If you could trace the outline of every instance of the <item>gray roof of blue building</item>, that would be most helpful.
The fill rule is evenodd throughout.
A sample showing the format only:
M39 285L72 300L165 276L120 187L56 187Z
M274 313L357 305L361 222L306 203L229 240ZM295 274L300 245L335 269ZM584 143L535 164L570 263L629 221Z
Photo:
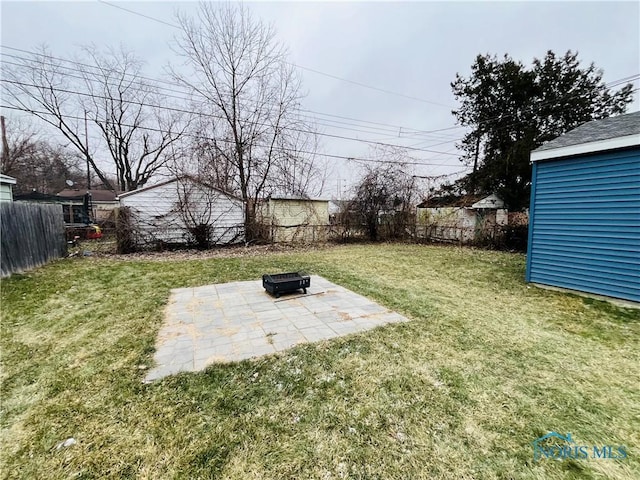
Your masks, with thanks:
M640 111L632 113L598 120L590 121L544 144L533 152L539 152L559 148L605 140L632 135L640 135Z

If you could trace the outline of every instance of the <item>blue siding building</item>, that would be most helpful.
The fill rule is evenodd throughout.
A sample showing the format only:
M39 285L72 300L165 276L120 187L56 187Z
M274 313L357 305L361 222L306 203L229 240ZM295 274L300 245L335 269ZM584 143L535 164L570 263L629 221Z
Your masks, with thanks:
M640 302L640 111L630 114L589 122L545 144L531 153L533 167L532 177L526 281Z

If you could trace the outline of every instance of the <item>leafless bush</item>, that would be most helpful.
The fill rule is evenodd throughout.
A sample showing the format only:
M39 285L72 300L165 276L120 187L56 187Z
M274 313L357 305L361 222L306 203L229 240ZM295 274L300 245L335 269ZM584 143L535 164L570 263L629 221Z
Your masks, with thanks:
M115 210L115 223L116 245L117 252L122 254L131 253L136 251L135 232L135 227L133 222L130 208L126 207L120 207Z
M417 195L415 179L407 170L407 166L401 162L404 157L402 152L394 150L390 152L385 151L379 152L379 158L387 159L385 163L378 164L374 167L369 166L365 167L365 174L355 188L353 199L348 208L347 219L351 216L356 219L358 225L365 229L367 237L371 241L401 239L411 237L414 232L414 223L415 219L414 206Z

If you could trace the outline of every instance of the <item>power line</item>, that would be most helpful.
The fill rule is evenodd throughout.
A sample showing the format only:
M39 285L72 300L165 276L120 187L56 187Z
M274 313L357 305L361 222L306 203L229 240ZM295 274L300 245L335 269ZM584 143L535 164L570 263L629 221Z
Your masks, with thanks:
M290 62L285 62L292 66L334 79L372 90L413 100L447 108L453 108L452 106L437 102L432 101L409 95L384 89L348 79L324 72L311 68L302 66L298 64ZM160 19L108 2L104 0L98 0L98 2L144 18L181 30L183 30L179 25L164 21Z
M360 142L373 145L377 145L413 151L421 151L429 153L436 153L442 155L460 156L459 154L447 152L436 151L428 149L422 149L414 147L409 147L381 142L371 141L355 138L318 132L290 127L291 130L303 133L316 134L323 136L340 139ZM71 90L51 87L47 87L39 85L2 79L2 81L23 86L38 88L48 88L63 93L68 93L85 96L92 98L99 98L109 100L113 100L108 97ZM157 105L129 100L120 99L123 103L127 103L142 106L146 106L185 113L194 113L187 110ZM204 116L221 119L224 119L224 117L211 114L201 114ZM265 126L267 125L258 123L257 125Z
M347 130L363 133L373 134L386 133L392 133L388 129L377 129L381 131L369 130L365 130L354 128L333 125L324 122L330 122L347 125L359 125L346 122L342 122L337 120L325 119L321 122L315 117L309 115L301 114L300 116L312 120L319 125L332 128ZM71 73L62 73L65 77L78 79L87 82L101 82L101 87L105 85L116 88L117 86L107 81L103 82L101 79L91 78L79 75L75 75ZM158 86L149 85L145 85L147 88L140 88L132 85L137 82L130 82L126 88L142 92L149 93L149 88L155 88ZM39 67L13 62L4 61L3 64L29 68L35 70ZM170 98L189 102L193 99L162 93L163 97ZM82 70L64 66L59 66L60 68L74 72L84 73ZM24 58L13 55L5 55L20 60L24 60ZM374 127L361 126L364 128L378 128ZM298 112L302 112L302 109L294 109ZM405 138L414 138L412 137L402 137ZM137 85L143 85L141 82ZM396 138L395 134L392 138ZM162 90L167 90L161 87Z
M460 126L454 126L431 130L421 130L403 126L382 123L348 117L331 114L327 114L310 110L302 110L300 111L305 111L321 115L325 115L333 117L365 123L390 127L393 129L394 136L395 136L396 131L401 138L408 138L407 136L402 137L402 130L417 136L442 132L466 127Z
M404 149L414 151L423 151L429 153L435 153L443 155L459 156L455 153L445 152L431 150L428 148L415 148L420 144L427 143L426 141L420 142L414 146L405 146L373 140L366 140L357 138L318 132L313 132L297 129L293 129L305 133L316 133L322 136L382 146ZM154 87L169 91L175 92L178 90L156 86L157 80L135 74L129 74L126 72L114 70L124 76L132 76L135 80L130 80L130 84L144 85L146 87ZM43 54L44 53L31 52L4 45L1 47L47 58L55 58L61 61L81 66L100 70L100 67ZM363 123L385 126L386 124L379 123L345 117L302 109L295 109L299 112L306 111L326 116L339 118L350 119ZM320 125L332 128L350 130L371 134L376 132L366 131L344 127L340 127L320 122L317 118L302 114L301 117L306 117L316 122ZM629 80L639 79L640 73L620 79L616 80L604 85L604 87L625 83ZM417 136L419 133L430 134L454 129L465 128L464 126L454 126L437 130L427 131L421 131L414 129L408 129L415 132ZM507 118L515 114L506 114L506 115L485 120L479 123L488 123L494 120ZM438 143L430 146L435 146L461 140L465 137L460 137ZM74 69L66 66L51 64L72 71L87 73L79 68ZM94 95L76 91L67 91L70 93L98 98ZM391 133L387 128L371 127L363 125L364 128L372 129L377 129L381 131ZM137 79L147 79L155 85L145 85ZM11 64L35 69L35 67L25 64L17 64L9 62L4 62ZM561 96L560 99L572 98L580 96L579 94ZM10 55L10 57L25 61L30 60L20 56ZM506 125L502 125L499 129L506 129L517 124L511 123ZM387 125L388 127L395 128L399 128L399 136L402 132L402 129L407 127ZM323 119L326 121L350 125L349 123L328 119ZM171 107L164 107L157 105L147 104L147 106L159 108L171 109ZM538 107L546 103L552 103L551 99L550 101L539 103L528 108ZM68 73L63 74L67 76L87 80L87 78L75 76ZM223 119L224 117L207 114L202 115L214 118ZM174 98L186 101L191 101L187 98L174 96ZM194 113L191 111L186 111L182 109L172 109L185 113ZM172 82L162 81L174 87L176 86ZM31 84L36 88L41 88L44 86ZM123 100L124 102L133 103L141 103L131 101ZM187 92L178 91L184 95L189 95ZM405 136L400 138L410 138ZM635 92L637 89L631 90ZM92 81L95 79L88 79Z
M411 96L383 89L365 84L310 68L306 67L290 62L286 62L287 64L318 74L366 88L410 99L448 108L454 108L451 106L440 103ZM145 18L181 30L181 26L167 22L145 14L119 6L104 0L98 0L98 2ZM492 119L485 120L485 122L502 118L500 117L496 117ZM508 114L504 117L515 116L512 114ZM638 77L638 75L634 75L633 77ZM614 87L618 85L610 85ZM557 102L557 99L552 100Z
M169 22L167 22L157 18L149 16L145 14L131 10L116 4L103 0L97 0L98 2L121 10L130 13L140 16L174 28L180 29L180 26Z
M105 85L116 88L119 87L107 81L102 82L102 79L92 78L80 75L75 75L71 73L62 73L65 77L79 79L89 83L97 82L101 83L101 87ZM336 126L331 124L316 122L320 125L328 127L372 134L381 133L375 131ZM159 88L154 85L144 85L146 88L135 87L133 84L143 85L141 82L135 82L131 81L126 88L142 92L149 93L148 88ZM3 64L29 68L36 71L38 67L26 64L4 61ZM170 98L189 102L193 99L163 93L163 97ZM87 73L79 69L75 69L62 65L58 66L52 63L48 63L48 65L55 66L72 72ZM331 122L348 125L353 125L355 124L328 119L324 119L325 122ZM19 60L25 60L25 58L13 55L4 55ZM300 116L306 118L316 121L315 117L304 114ZM391 131L383 129L379 129L386 133ZM169 90L162 87L158 87L163 90ZM298 109L294 110L299 112L304 110ZM369 127L363 126L363 128L371 128Z
M352 161L388 164L389 161L383 160L363 158L315 152L285 147L278 147L279 150L296 153ZM39 115L44 115L56 117L52 112L41 111L9 105L0 105L0 108L4 108L17 111ZM230 144L234 144L233 140L229 140L210 137L202 135L183 133L183 136L197 139ZM457 166L452 164L430 163L413 160L411 161L403 161L398 163L421 166L435 166L452 167ZM135 128L148 131L160 133L166 133L163 129L137 125L138 126L122 123L120 125L127 128ZM64 114L61 117L73 120L82 120L85 118L77 116ZM271 148L267 145L255 144L254 146L262 148Z
M292 127L291 126L286 129L293 131L344 140L353 141L379 146L396 148L411 151L440 154L444 155L459 156L453 153L438 151L424 148L408 147L395 144L365 140L347 136L318 132ZM44 89L59 92L106 100L111 101L115 99L105 96L92 93L86 93L73 90L50 86L22 82L6 79L0 79L0 81L25 87L30 87L38 89ZM114 101L128 104L157 108L175 112L192 114L193 112L188 110L172 107L158 105L119 98ZM216 119L225 120L225 116L201 113L199 115ZM269 124L256 122L253 125L264 126L270 126Z
M414 136L434 136L444 131L466 128L462 126L454 126L431 130L422 130L404 126L370 121L306 109L299 108L298 111L326 117L337 118L370 125L374 125L377 127L369 127L365 125L353 125L365 128L381 130L395 137L396 131L400 133L399 138L410 138ZM162 79L156 79L137 74L128 73L124 71L112 69L124 77L134 77L130 82L152 87L171 93L177 93L184 96L166 95L167 97L187 101L192 99L183 97L192 95L192 93L177 89L178 84ZM43 53L21 49L5 45L0 45L2 48L27 54L68 63L83 68L74 68L64 65L59 65L50 61L38 60L45 64L77 73L87 73L86 68L101 70L98 66L72 60ZM17 55L5 54L4 55L27 63L30 58ZM37 68L27 64L17 64L13 65L35 69ZM85 77L80 77L69 74L64 75L85 80ZM154 85L143 84L141 80L146 80ZM168 88L157 84L160 83L169 85L173 88ZM196 92L196 96L203 96ZM324 121L334 121L326 119Z
M346 160L362 164L364 165L372 163L379 163L389 165L387 164L393 163L399 165L410 165L433 166L438 166L437 164L432 164L426 165L421 163L400 161L398 162L391 162L382 160L374 159L362 159L350 157ZM446 174L442 174L430 176L423 176L411 175L417 178L432 178L447 177L461 174L470 170L472 166L466 166L468 167ZM452 167L455 165L446 165ZM444 167L445 165L439 165Z
M447 108L453 108L452 106L420 98L372 86L362 83L319 71L311 68L302 66L298 64L287 62L289 64L298 68L345 82L358 86L376 91L409 99Z
M400 138L412 138L406 135L402 136L402 129L416 136L425 135L435 136L432 134L444 131L465 128L469 126L461 125L454 126L433 130L420 130L402 126L369 121L309 110L301 109L297 109L298 111L311 113L319 115L351 120L362 123L389 127L394 133L393 138L396 138L395 133L398 130ZM161 89L165 91L181 93L183 95L191 95L187 92L181 91L175 89L176 85L175 83L160 79L155 79L137 74L129 74L122 71L114 70L124 76L132 76L137 80L130 82L142 84L138 79L148 80L153 83L155 88ZM42 53L25 50L5 45L1 47L8 49L28 54L57 60L92 69L101 70L98 66L70 60ZM610 88L630 81L634 81L640 78L640 74L635 74L630 76L615 80L598 87L601 88ZM567 94L557 99L553 99L526 107L523 111L553 103L558 100L581 97L581 94ZM514 114L506 114L506 115L490 118L479 122L479 124L486 124L493 121L514 116ZM499 127L504 129L517 125L514 123L510 123ZM70 67L62 66L61 67L72 71L83 72L85 71L78 69L73 69ZM157 83L162 83L173 86L172 89L157 85ZM165 94L166 96L183 100L190 101L188 98L171 96ZM12 56L21 60L30 60L17 56ZM343 128L324 124L323 125L333 128ZM375 129L362 124L363 128ZM313 117L307 116L308 119L319 120ZM379 129L391 133L391 130ZM50 62L49 65L59 66ZM32 68L28 65L20 65ZM456 139L461 140L464 136ZM330 120L325 119L325 121L334 121Z
M404 150L431 153L435 153L441 155L449 155L459 157L460 155L456 153L438 151L425 148L420 148L387 143L377 141L365 140L357 138L312 131L293 127L289 127L289 130L310 134L345 140L354 141L373 145L403 149ZM1 79L1 81L26 87L30 87L42 89L44 88L63 93L67 93L84 96L92 98L98 98L106 100L113 100L112 98L100 95L81 92L74 90L65 89L9 80L7 79ZM134 105L145 106L183 113L192 114L193 112L188 110L142 102L138 102L133 100L119 99L117 101ZM225 117L211 114L200 114L203 116L225 120ZM263 123L256 123L256 125L265 126L269 126ZM440 143L451 143L449 141Z

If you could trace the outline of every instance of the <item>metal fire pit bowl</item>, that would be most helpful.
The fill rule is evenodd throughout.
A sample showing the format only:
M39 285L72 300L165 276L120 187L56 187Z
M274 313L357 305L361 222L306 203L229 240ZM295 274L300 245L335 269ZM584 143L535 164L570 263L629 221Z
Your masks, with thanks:
M284 293L290 293L302 289L305 294L310 286L310 276L303 272L287 272L289 273L268 274L262 275L262 283L266 291L278 298Z

